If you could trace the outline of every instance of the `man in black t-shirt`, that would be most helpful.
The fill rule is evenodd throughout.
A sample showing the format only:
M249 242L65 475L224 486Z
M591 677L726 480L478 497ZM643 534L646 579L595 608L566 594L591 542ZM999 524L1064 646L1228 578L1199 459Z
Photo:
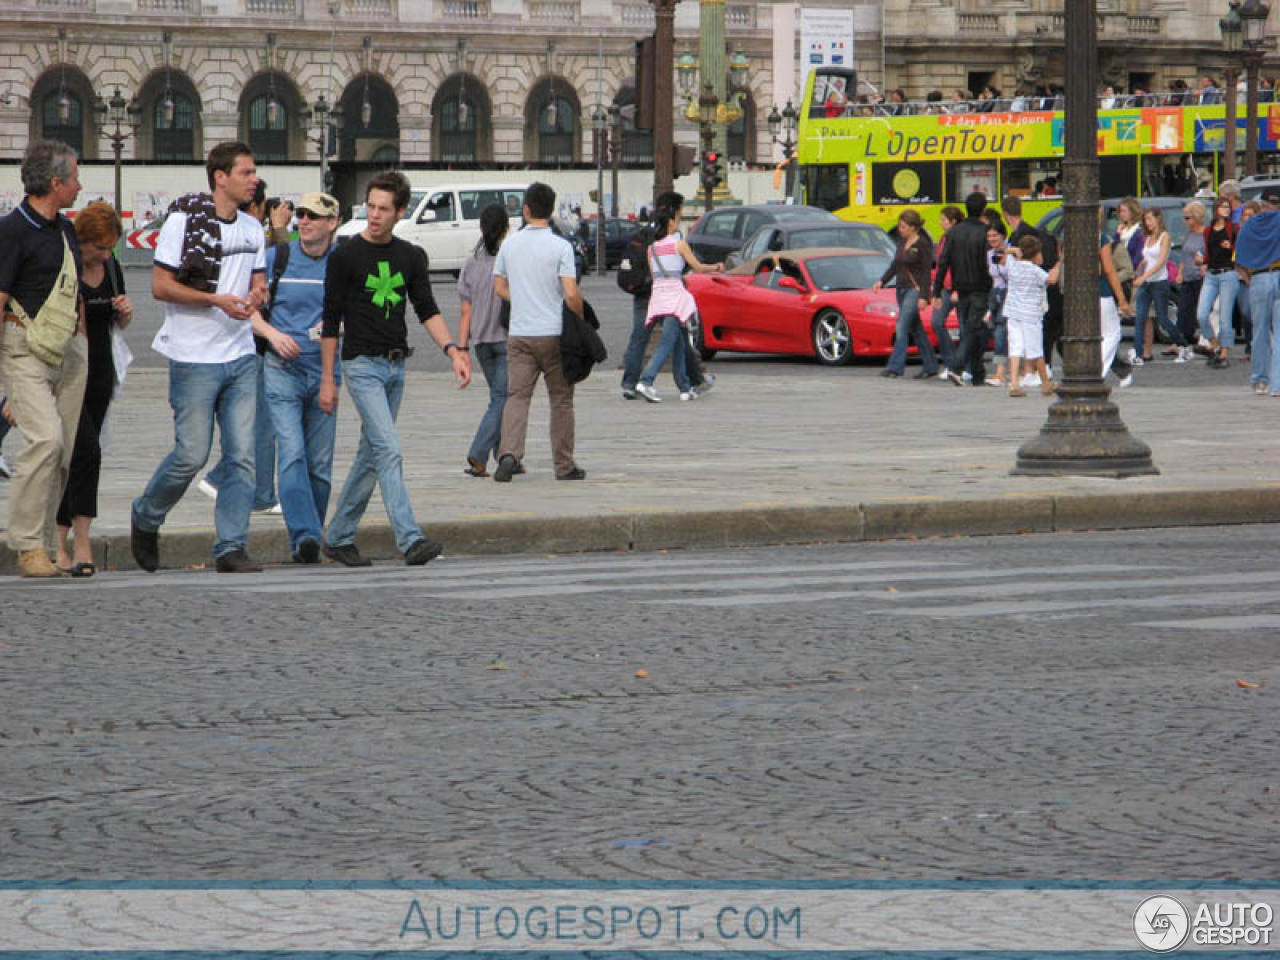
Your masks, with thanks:
M27 198L0 223L0 379L8 388L10 413L25 442L16 460L10 496L7 530L9 544L18 555L18 571L22 577L58 577L60 572L48 554L57 548L55 513L65 489L86 382L88 349L84 331L83 304L79 302L80 250L72 224L60 211L73 205L80 190L75 150L57 140L38 140L28 147L20 171ZM48 324L69 331L78 319L78 327L53 364L48 352L38 357L40 338L28 333Z
M432 294L426 256L420 248L392 234L408 205L410 186L403 174L388 171L371 180L366 188L367 228L332 252L326 270L321 348L323 368L318 404L328 413L335 414L338 398L334 372L341 332L343 377L361 420L361 435L357 454L327 530L326 555L347 566L369 566L355 546L355 532L377 482L399 548L407 565L423 565L441 554L443 545L426 537L415 519L403 477L400 442L395 423L404 389L406 360L411 352L407 341L406 308L410 301L429 335L451 361L460 388L471 382L468 349L453 342Z

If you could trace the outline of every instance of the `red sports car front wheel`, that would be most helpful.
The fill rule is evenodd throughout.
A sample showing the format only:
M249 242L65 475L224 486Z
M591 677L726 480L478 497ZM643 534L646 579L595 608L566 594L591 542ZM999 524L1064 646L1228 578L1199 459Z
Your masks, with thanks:
M839 311L832 309L825 309L814 320L811 334L813 347L819 362L825 365L836 366L848 364L853 358L852 340L851 333L847 320Z

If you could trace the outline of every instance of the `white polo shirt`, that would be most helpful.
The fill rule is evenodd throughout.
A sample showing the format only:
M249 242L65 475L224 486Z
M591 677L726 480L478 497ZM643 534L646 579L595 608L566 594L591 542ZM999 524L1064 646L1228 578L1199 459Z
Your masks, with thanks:
M255 352L250 319L235 320L216 307L203 307L165 302L165 321L153 341L152 348L173 361L197 363L227 363ZM263 226L245 212L238 212L234 222L220 221L222 256L216 293L247 297L254 271L265 271L265 247ZM186 214L173 212L165 219L156 247L155 264L176 272L181 264L183 240L187 218Z

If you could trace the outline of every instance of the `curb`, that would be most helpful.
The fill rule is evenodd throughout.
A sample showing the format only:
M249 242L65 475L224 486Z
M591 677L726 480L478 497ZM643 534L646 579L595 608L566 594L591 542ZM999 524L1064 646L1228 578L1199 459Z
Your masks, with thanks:
M1175 490L1137 493L1053 494L971 500L924 500L878 501L867 504L543 517L519 517L434 523L430 527L431 536L444 542L450 555L504 555L735 547L832 542L852 542L951 536L981 536L1266 523L1280 523L1280 490L1280 486L1218 490ZM187 528L160 536L162 568L211 566L212 528ZM99 570L136 570L127 534L95 538L94 554ZM360 551L375 561L400 558L387 522L363 523L359 538ZM289 563L287 532L282 529L251 532L249 554L266 563ZM0 546L0 575L16 573L16 555L6 546Z

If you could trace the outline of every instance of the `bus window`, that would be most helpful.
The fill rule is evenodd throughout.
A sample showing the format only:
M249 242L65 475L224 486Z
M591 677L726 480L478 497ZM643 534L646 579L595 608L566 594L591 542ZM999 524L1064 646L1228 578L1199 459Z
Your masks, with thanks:
M878 163L874 165L872 173L872 203L878 205L926 204L941 203L942 194L942 165L940 161L904 164Z
M1134 155L1100 156L1100 193L1103 198L1123 197L1135 195L1137 184L1137 165L1138 157Z
M1165 155L1147 156L1142 158L1142 196L1189 196L1194 193L1197 185L1187 155Z
M1054 158L1018 159L1001 161L1001 184L1004 196L1016 196L1025 199L1039 199L1045 197L1061 196L1062 189L1061 160Z
M850 206L849 191L849 169L847 164L823 164L803 167L806 203L832 211Z
M991 198L997 197L996 182L996 160L951 162L947 164L947 202L963 205L965 198L971 193L980 192Z

